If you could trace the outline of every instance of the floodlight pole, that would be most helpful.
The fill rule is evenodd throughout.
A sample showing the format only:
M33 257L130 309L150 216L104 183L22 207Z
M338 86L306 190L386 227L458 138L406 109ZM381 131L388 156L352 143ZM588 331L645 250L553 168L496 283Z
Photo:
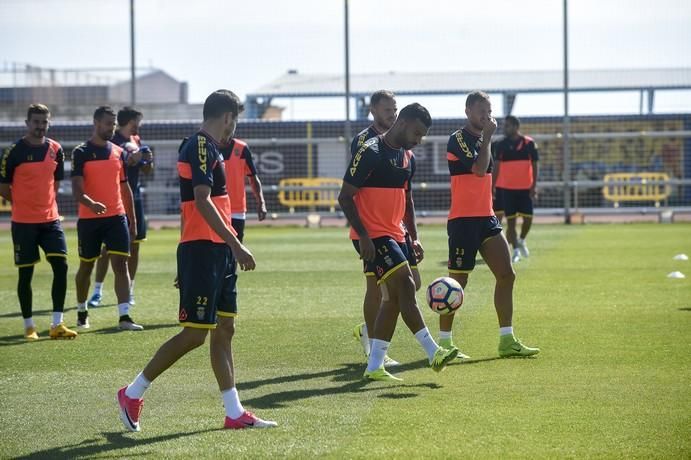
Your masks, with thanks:
M568 0L563 0L563 77L564 85L563 89L564 101L563 132L563 171L564 191L563 195L564 205L564 221L567 225L571 223L570 207L571 201L571 192L570 188L571 172L569 143L570 129L569 104L569 76L568 53Z
M130 0L130 69L130 85L131 95L130 102L131 106L135 106L136 102L136 84L135 53L135 25L134 4L134 0Z
M344 133L346 153L346 158L348 158L350 154L351 125L350 118L350 75L349 52L349 21L348 0L344 0L345 16L345 92L346 114L345 118Z

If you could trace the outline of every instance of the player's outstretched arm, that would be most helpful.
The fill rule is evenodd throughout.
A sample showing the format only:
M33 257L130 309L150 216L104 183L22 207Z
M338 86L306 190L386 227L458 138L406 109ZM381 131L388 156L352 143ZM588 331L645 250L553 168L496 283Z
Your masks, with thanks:
M217 210L210 198L212 188L207 185L196 185L194 188L195 205L204 219L214 232L229 246L242 270L254 270L256 265L255 260L252 254L245 246L241 244L237 238L226 225Z

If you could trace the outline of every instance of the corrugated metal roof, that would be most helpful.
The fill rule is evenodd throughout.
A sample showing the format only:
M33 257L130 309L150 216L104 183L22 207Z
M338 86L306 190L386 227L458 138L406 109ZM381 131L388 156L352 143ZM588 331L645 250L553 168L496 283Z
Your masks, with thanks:
M495 72L466 72L405 73L395 72L376 74L351 74L351 95L356 96L366 96L379 89L389 89L400 95L440 95L463 94L479 89L492 93L525 93L558 92L563 90L563 71L501 71ZM653 89L691 89L691 68L659 68L655 69L631 69L571 70L569 85L571 91L611 91ZM337 74L305 74L289 72L252 92L248 97L311 97L344 96L345 92L344 76Z

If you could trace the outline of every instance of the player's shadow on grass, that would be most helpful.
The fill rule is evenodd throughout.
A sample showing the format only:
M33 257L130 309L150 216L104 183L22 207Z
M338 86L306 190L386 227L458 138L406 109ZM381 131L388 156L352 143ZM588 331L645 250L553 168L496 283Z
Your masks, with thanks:
M35 341L30 341L26 340L23 334L8 336L0 337L0 347L8 346L23 345L38 347L49 342L54 342L49 337L49 333L48 329L43 330L38 330L39 340ZM59 341L70 341L75 339L62 339Z
M403 382L394 384L388 383L370 382L363 379L362 375L364 368L363 363L345 363L341 367L327 371L286 375L273 378L239 383L237 385L239 390L252 389L269 385L278 385L293 382L303 382L313 379L329 379L333 382L347 382L346 385L274 392L254 398L243 400L243 402L254 407L264 409L284 407L286 403L309 398L327 395L334 395L348 393L360 393L374 391L390 390L394 388L404 388L408 389L417 388L437 389L442 387L438 383L407 384ZM429 366L427 360L420 360L395 367L396 374ZM380 397L397 398L409 398L416 397L417 393L398 394L386 393Z
M58 459L70 459L97 456L101 458L121 458L125 454L117 452L122 449L136 448L186 437L195 436L203 433L221 430L220 428L208 429L169 434L147 438L143 438L126 432L102 432L103 438L96 438L85 440L80 443L56 448L50 448L15 458L19 460ZM155 452L132 453L128 452L127 457L155 455ZM102 455L110 451L113 455Z
M36 310L32 310L32 314L35 316L45 316L47 317L52 314L53 310L51 309ZM21 311L15 311L17 312L12 312L0 314L0 318L14 318L21 317ZM96 310L105 309L111 307L116 307L118 304L103 304L97 307L89 307L89 310ZM76 311L76 307L65 307L63 312L67 313L71 311Z
M21 311L17 311L15 312L11 312L0 314L0 318L12 318L21 317ZM33 310L32 312L34 316L39 315L45 315L47 316L52 313L52 309L46 309L44 310ZM67 311L67 309L64 310Z
M267 379L244 382L236 384L239 390L253 389L270 385L277 385L299 381L303 382L313 379L324 379L329 378L333 382L347 382L345 385L307 389L273 392L251 399L243 400L242 402L260 409L271 409L280 408L290 402L319 396L387 390L394 388L419 388L438 389L442 386L434 382L421 384L407 385L405 381L395 384L364 381L362 375L365 365L361 363L346 363L335 369L319 372L285 375ZM427 359L422 359L394 367L389 369L396 375L403 374L407 371L430 368ZM482 363L501 359L499 356L450 362L449 367ZM393 399L400 399L416 397L418 393L384 393L379 397ZM430 370L430 378L435 377Z
M8 336L0 337L0 347L6 346L23 345L21 344L33 345L41 342L44 340L40 340L35 342L30 342L25 339L23 335L14 335ZM47 333L42 334L39 330L39 335L47 335Z
M79 340L79 337L72 339L67 339L51 340L49 337L49 330L47 329L38 332L40 337L38 341L27 341L22 334L0 337L0 347L21 345L34 346L38 346L42 343L61 341L66 341ZM132 332L138 334L153 330L169 328L179 327L179 323L166 323L164 324L144 324L144 331L123 331L118 329L116 324L115 326L108 328L94 329L85 331L81 330L77 330L80 335L97 334L108 334Z
M475 359L471 358L472 359L458 360L453 362L449 364L449 366L464 365L476 364L486 362L498 360L503 359L499 356L495 356L493 357L479 358Z
M138 334L143 332L161 329L177 327L179 330L179 323L150 324L142 324L145 330L141 331L125 331L118 329L117 325L109 328L104 328L96 330L90 333L97 334L109 334L129 332L133 332Z
M261 409L275 409L285 407L287 403L314 397L319 397L349 393L357 393L389 391L394 388L411 389L415 388L438 389L442 386L436 383L406 384L403 381L395 384L386 383L377 385L378 382L369 382L361 380L336 387L318 388L298 390L291 390L271 393L258 397L243 400L243 404ZM386 393L380 396L384 398L403 397L409 398L418 397L417 393L394 394Z
M282 375L277 377L252 381L237 383L238 390L247 390L269 385L279 384L331 377L333 381L339 382L364 381L362 377L365 367L365 363L344 363L339 368L318 372L287 375ZM427 360L422 359L420 360L403 364L391 369L393 373L398 373L422 368L429 367Z

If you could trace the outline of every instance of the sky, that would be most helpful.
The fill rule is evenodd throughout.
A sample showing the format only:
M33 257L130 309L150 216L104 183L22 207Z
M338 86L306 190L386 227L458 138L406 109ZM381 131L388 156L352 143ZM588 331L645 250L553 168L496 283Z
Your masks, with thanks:
M190 102L201 102L213 89L229 88L243 97L293 68L302 73L339 73L344 71L344 0L254 0L250 1L182 0L135 0L137 53L137 66L154 66L189 84ZM428 0L420 3L406 0L349 0L351 73L484 70L494 71L562 69L562 0L490 0L473 2L462 0ZM0 0L0 66L7 68L13 61L54 68L129 67L129 0ZM691 2L684 0L569 0L569 64L572 69L675 67L691 67ZM581 96L573 104L572 110L636 113L640 107L637 93L607 96ZM277 101L286 107L286 118L342 118L345 111L343 101ZM562 96L518 97L515 109L516 113L562 111ZM691 111L691 90L684 93L659 94L655 108L661 111ZM427 103L453 113L460 104L458 100L437 98Z

